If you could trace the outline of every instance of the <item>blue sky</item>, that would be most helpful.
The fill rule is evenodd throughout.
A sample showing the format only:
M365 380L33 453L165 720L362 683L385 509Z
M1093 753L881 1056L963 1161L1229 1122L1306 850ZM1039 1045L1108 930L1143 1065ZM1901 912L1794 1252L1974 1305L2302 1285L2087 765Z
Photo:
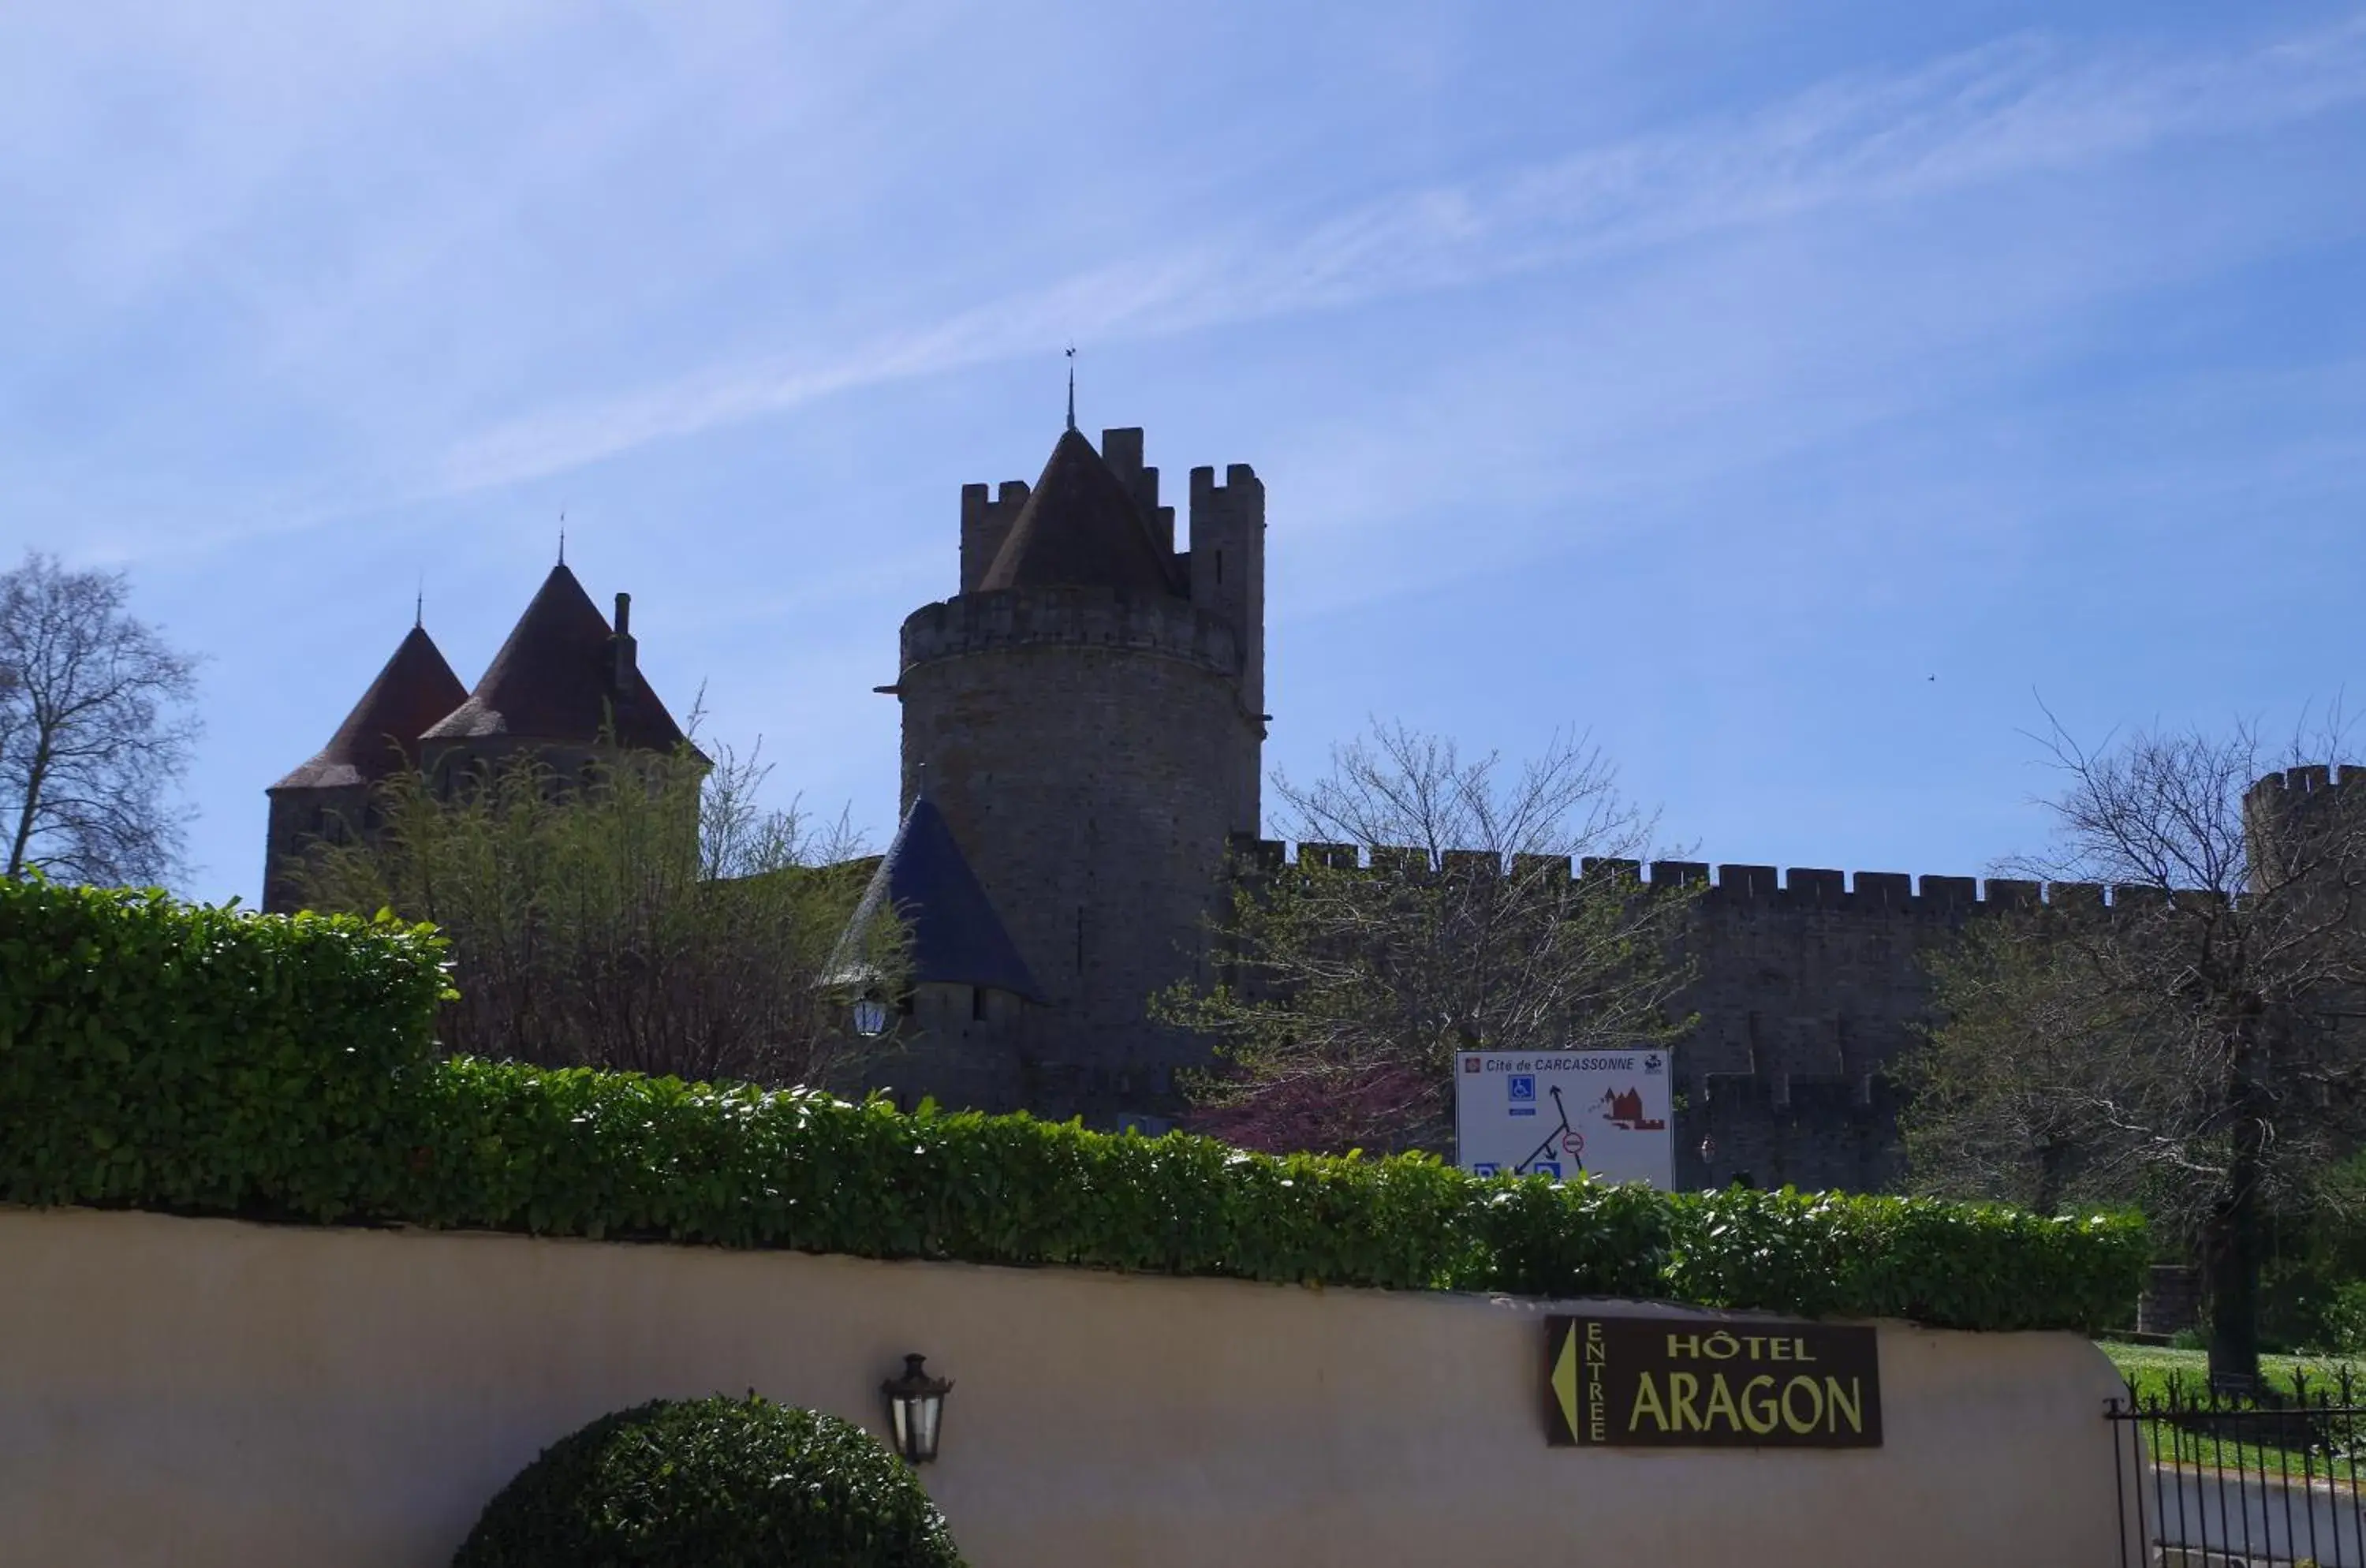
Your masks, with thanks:
M2336 702L2359 661L2366 542L2366 10L2329 5L1401 5L477 4L17 3L0 15L0 545L129 570L141 609L208 660L189 891L255 896L267 783L316 750L401 634L423 577L430 630L472 681L548 566L563 511L570 561L596 598L631 590L645 667L677 710L704 683L713 735L764 747L782 791L884 833L894 805L896 626L953 586L959 486L1033 476L1060 427L1062 346L1078 344L1084 426L1139 424L1175 489L1190 465L1252 462L1269 488L1271 765L1305 774L1374 714L1516 754L1563 725L1591 728L1676 840L1711 860L1966 874L2041 840L2040 697L2077 732L2254 716L2277 728Z

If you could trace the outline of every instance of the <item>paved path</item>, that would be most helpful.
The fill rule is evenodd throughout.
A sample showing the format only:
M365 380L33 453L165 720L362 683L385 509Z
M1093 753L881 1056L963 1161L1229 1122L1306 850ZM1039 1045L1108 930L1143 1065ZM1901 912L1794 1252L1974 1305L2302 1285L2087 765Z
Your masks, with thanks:
M2148 1466L2141 1505L2148 1536L2156 1544L2222 1553L2259 1565L2313 1560L2322 1568L2366 1568L2366 1501L2356 1488L2260 1477L2219 1476L2206 1468Z

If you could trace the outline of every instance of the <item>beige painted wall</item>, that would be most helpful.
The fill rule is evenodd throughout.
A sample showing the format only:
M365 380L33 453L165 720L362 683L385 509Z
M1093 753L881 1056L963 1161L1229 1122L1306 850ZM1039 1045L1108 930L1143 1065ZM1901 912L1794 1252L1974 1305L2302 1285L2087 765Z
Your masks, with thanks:
M924 1474L975 1568L1154 1565L1628 1564L2102 1565L2114 1561L2112 1457L2101 1406L2119 1384L2101 1353L2070 1335L1970 1336L1882 1326L1885 1447L1875 1450L1673 1452L1548 1450L1542 1438L1543 1303L480 1235L277 1228L148 1215L0 1209L0 1563L14 1568L426 1568L446 1562L483 1503L542 1446L600 1413L657 1396L755 1390L880 1425L875 1387L913 1349L959 1383L948 1404L942 1460Z

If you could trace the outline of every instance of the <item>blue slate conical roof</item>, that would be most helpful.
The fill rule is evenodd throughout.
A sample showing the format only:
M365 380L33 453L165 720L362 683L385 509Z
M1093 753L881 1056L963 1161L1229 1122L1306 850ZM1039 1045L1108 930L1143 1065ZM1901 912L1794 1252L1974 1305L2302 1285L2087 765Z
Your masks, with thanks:
M851 955L883 912L893 909L906 924L910 944L911 980L916 983L947 983L1005 990L1038 1003L1044 998L939 809L924 796L915 800L875 872L850 924L841 953Z

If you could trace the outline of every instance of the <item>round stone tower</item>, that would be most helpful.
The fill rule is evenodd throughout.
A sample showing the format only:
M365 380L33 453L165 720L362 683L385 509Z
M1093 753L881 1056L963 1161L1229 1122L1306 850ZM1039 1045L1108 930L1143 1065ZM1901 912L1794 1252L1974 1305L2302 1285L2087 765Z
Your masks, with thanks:
M1205 980L1206 919L1222 894L1229 840L1258 830L1262 738L1263 491L1246 465L1192 472L1189 548L1175 548L1173 508L1158 504L1156 469L1143 468L1140 430L1108 430L1099 451L1072 427L1062 435L1035 487L1006 482L994 501L982 484L963 490L961 593L917 611L902 626L899 678L905 807L926 787L1023 957L1042 996L1011 1040L1024 1104L1042 1114L1155 1120L1172 1109L1173 1069L1205 1060L1205 1043L1150 1023L1149 998L1179 979Z

